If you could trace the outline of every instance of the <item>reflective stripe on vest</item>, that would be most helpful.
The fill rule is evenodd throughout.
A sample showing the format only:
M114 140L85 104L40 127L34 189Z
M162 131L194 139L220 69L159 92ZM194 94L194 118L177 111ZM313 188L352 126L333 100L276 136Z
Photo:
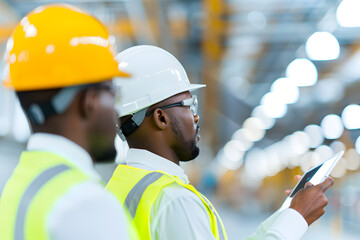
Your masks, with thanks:
M21 240L25 239L25 220L28 208L34 197L44 184L46 184L50 179L63 172L71 168L63 164L61 164L45 170L38 176L33 181L28 187L22 196L18 209L16 219L14 233L14 240Z
M163 187L175 182L191 191L201 199L208 212L211 225L211 230L217 240L227 240L226 233L220 218L216 211L210 202L190 184L186 184L176 177L162 171L148 171L123 165L119 165L115 171L106 188L115 194L116 197L128 208L134 223L138 230L139 235L141 239L151 239L150 226L150 210L160 193Z
M142 196L147 187L151 184L158 180L163 174L158 172L151 172L143 177L128 194L125 200L125 205L128 209L130 214L134 219L136 212L136 211Z
M221 220L219 215L218 214L216 210L210 202L205 196L201 194L203 198L207 203L211 210L214 214L216 218L218 228L219 236L220 240L225 240L225 235L223 229L224 227Z
M48 217L58 200L72 188L87 181L92 181L88 176L62 157L52 153L40 151L24 151L21 156L19 163L6 184L1 196L0 203L0 240L19 240L23 239L32 240L44 240L49 239L47 224Z

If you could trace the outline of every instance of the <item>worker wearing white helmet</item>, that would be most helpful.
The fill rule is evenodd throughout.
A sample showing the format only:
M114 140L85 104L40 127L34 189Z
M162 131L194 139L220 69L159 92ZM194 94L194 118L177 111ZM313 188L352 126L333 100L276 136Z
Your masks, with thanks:
M190 92L205 86L200 84L191 84L182 65L174 56L162 49L152 46L135 46L120 53L116 58L121 62L119 66L120 70L133 73L131 79L122 85L122 101L118 108L120 115L119 134L126 138L130 148L124 165L119 165L106 187L127 207L142 240L143 239L169 239L173 240L182 239L192 240L205 239L227 239L226 231L219 215L209 200L192 186L179 163L193 160L199 153L198 141L200 141L197 108L197 98ZM334 182L329 178L324 183L314 187L308 186L295 196L289 209L274 214L262 224L250 239L299 239L304 233L309 225L322 215L327 201L324 193Z

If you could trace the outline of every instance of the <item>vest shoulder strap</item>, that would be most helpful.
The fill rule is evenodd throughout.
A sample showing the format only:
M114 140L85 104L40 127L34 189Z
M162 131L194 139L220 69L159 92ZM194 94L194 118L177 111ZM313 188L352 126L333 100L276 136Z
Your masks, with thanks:
M116 194L122 196L122 202L127 207L135 225L138 229L140 228L139 232L144 233L144 239L150 239L150 225L149 227L150 220L151 208L155 202L163 188L173 183L176 183L196 194L201 200L206 208L210 219L212 231L216 239L223 240L227 239L225 231L221 220L215 209L208 199L206 198L191 185L185 183L180 179L163 171L149 171L131 167L124 165L119 165L113 177L108 184L107 188ZM121 189L123 185L129 185L125 188L129 190L124 192ZM144 222L148 222L147 226L144 226Z
M0 235L0 239L35 239L37 240L48 239L46 228L46 220L56 201L72 187L90 179L87 175L72 165L65 159L54 154L38 151L25 152L21 156L20 161L13 174L6 185L0 201L0 222L1 228Z

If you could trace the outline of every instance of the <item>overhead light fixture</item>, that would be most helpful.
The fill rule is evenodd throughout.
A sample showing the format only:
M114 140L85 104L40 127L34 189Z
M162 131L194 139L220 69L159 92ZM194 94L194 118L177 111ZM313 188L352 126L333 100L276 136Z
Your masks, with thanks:
M217 157L216 157L219 163L228 169L235 170L239 168L243 163L243 157L245 152L244 150L244 146L238 141L234 140L230 140L230 141L226 143L224 147L218 152Z
M313 124L310 124L304 128L304 133L305 131L308 135L310 140L310 146L311 148L315 148L322 144L324 140L324 138L321 127L317 125Z
M317 70L315 66L310 60L303 58L298 58L291 62L288 66L286 70L286 76L294 81L297 86L299 87L312 86L316 83L318 79L318 75Z
M255 117L261 120L263 124L264 129L267 130L272 128L275 124L275 119L268 116L264 111L264 107L261 105L260 105L256 107L252 110L251 116L254 117Z
M264 112L268 117L273 118L282 118L287 112L287 106L286 104L280 96L272 92L268 92L270 93L265 94L261 100L261 105L263 106Z
M344 143L340 141L333 141L330 145L330 147L333 151L335 153L342 151L346 152L344 151L346 151L346 147Z
M355 142L355 148L357 153L360 154L360 135Z
M251 117L247 119L246 119L243 124L243 128L248 131L248 139L249 139L254 142L259 141L265 136L265 131L266 133L262 120L260 119L255 117Z
M343 27L360 27L360 13L359 15L360 9L360 1L356 0L343 0L339 5L336 12L336 18L339 25Z
M261 180L267 176L269 170L268 165L268 159L265 151L261 149L257 148L255 148L248 152L248 153L245 157L244 169L245 173L246 176L255 180Z
M336 139L342 136L344 129L344 127L340 117L338 115L332 114L330 114L323 118L323 119L321 122L321 126L323 134L327 139Z
M323 61L328 60L333 60L338 58L340 54L340 45L336 37L330 33L328 32L314 32L308 39L305 46L305 49L308 57L313 60Z
M248 138L248 131L246 129L242 128L240 129L239 129L233 134L231 139L234 140L239 141L244 147L244 152L253 147L254 143L254 142Z
M350 129L348 130L359 129L360 127L360 120L359 122L360 116L360 106L356 104L352 104L345 107L345 108L342 113L341 117L344 124L345 128Z
M260 29L264 29L266 26L267 25L267 21L266 17L263 12L257 11L253 11L249 13L247 17L250 24L255 28Z
M287 104L292 104L297 102L299 98L299 90L295 83L296 82L292 79L286 78L278 78L278 79L274 81L271 87L271 92L272 92L282 99L283 102Z
M324 161L330 158L334 154L333 149L326 145L321 145L315 149L315 153L316 151L319 155L321 159L321 161Z
M352 148L347 151L345 155L345 159L347 160L347 169L352 170L356 170L360 168L360 158L358 152L354 149Z

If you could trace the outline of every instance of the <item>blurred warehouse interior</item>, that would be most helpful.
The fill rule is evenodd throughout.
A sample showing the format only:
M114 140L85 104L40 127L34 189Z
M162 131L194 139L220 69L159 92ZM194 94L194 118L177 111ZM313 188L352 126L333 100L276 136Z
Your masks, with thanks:
M251 218L256 215L254 226L279 207L285 198L283 191L295 185L294 176L321 162L341 150L345 150L344 157L331 174L337 183L328 193L329 203L325 217L306 234L307 239L356 239L360 232L360 105L360 7L360 1L355 0L149 0L80 0L67 2L77 5L89 11L105 23L116 40L118 51L137 44L157 45L170 51L181 61L193 83L205 83L207 88L197 93L200 101L201 131L201 153L197 160L183 165L187 171L193 184L206 194L210 195L228 218L224 217L225 224L242 220L240 216ZM5 89L0 85L0 192L11 173L21 152L25 148L30 130L13 92ZM40 5L59 1L0 0L0 55L3 56L12 30L25 14ZM229 232L230 239L251 233L253 229L230 227ZM97 166L105 180L111 176L113 165ZM126 144L116 139L119 154L117 161L121 162L126 152ZM3 58L0 62L0 74L6 69ZM30 24L26 30L31 34L37 34ZM314 237L319 231L320 237Z

